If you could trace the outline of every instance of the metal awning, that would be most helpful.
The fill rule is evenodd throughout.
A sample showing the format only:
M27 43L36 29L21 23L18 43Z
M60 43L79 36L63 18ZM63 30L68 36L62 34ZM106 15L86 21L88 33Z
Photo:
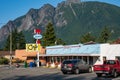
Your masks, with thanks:
M100 54L47 54L41 55L41 54L38 56L47 56L45 57L52 56L100 56Z

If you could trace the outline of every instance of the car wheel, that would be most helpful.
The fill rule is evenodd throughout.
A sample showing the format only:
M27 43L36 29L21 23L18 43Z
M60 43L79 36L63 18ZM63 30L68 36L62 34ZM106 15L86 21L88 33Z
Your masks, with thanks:
M63 74L67 74L67 72L62 72Z
M89 66L88 72L91 73L92 72L92 68L90 67Z
M97 77L101 77L103 75L101 74L97 74L96 73Z
M113 73L113 77L116 78L117 76L118 75L116 71L114 69Z
M77 69L79 68L75 69L75 74L79 74L79 69Z

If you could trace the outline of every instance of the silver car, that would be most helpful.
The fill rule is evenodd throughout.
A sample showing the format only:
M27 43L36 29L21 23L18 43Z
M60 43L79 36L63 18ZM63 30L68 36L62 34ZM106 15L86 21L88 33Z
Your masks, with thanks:
M92 67L90 65L86 64L86 62L80 59L68 59L70 60L66 60L62 62L61 67L61 72L62 70L63 74L67 74L69 72L76 73L74 74L79 74L81 72L92 72Z

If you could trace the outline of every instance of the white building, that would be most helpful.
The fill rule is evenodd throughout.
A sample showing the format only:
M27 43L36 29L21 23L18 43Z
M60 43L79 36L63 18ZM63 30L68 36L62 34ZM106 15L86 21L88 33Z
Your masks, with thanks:
M103 44L83 44L67 45L62 45L50 46L46 47L46 54L44 55L39 55L40 57L44 57L46 59L46 63L59 65L59 63L60 65L62 61L68 59L84 59L82 60L86 61L86 63L91 65L98 64L102 64L103 62L103 58L115 60L117 57L120 61L120 44L110 44L107 43Z
M102 64L103 62L103 58L106 58L106 60L113 59L111 60L119 59L120 61L120 44L101 44L100 47L100 56L98 60L97 60L95 64Z

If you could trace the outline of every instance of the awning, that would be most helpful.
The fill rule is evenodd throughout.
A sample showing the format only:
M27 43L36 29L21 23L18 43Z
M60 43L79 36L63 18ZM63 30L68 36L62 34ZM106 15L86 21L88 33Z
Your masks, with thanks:
M100 56L100 54L46 54L42 55L38 55L41 56L47 56L45 57L52 56Z

